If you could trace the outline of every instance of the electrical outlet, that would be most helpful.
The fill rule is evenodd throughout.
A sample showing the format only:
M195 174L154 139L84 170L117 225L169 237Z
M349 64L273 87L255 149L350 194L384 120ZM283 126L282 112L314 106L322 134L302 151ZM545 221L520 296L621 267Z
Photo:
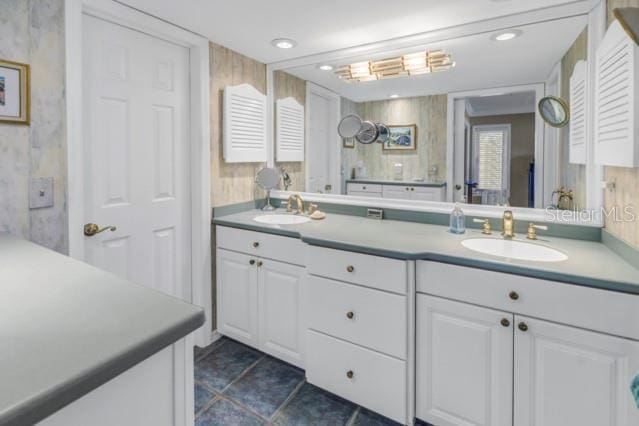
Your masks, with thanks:
M52 176L47 178L33 178L30 180L29 199L29 209L35 209L53 207L53 180Z

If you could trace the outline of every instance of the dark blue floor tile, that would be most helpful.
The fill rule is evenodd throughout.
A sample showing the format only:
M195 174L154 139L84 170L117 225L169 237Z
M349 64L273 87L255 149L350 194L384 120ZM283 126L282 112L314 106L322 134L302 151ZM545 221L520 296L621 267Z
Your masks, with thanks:
M399 423L366 409L361 408L354 421L352 426L401 426Z
M227 396L266 418L270 418L277 409L283 404L293 391L304 379L304 371L271 357L263 359L240 379L234 383L224 392Z
M230 383L237 378L250 366L263 356L261 353L244 345L231 340L229 340L208 355L197 361L195 368L195 380L201 382L214 390L221 391Z
M206 388L201 385L196 383L195 386L195 392L194 390L195 395L194 400L195 398L195 413L197 413L212 400L215 396L214 392Z
M219 399L197 417L195 421L195 426L258 426L265 425L265 422L249 412L224 399Z
M415 419L415 426L435 426L431 424L426 422L419 419Z
M302 426L306 425L321 426L332 426L345 425L353 414L357 406L341 398L320 389L310 384L306 383L293 398L281 411L273 423L279 425L291 425Z
M194 348L194 360L196 361L200 359L214 351L218 347L226 342L231 340L225 337L221 337L209 345L203 348L196 346Z

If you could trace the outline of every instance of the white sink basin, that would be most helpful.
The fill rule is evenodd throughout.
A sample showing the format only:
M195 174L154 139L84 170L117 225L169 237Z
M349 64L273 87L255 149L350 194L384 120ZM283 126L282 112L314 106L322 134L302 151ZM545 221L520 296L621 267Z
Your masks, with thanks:
M552 248L541 245L519 241L489 238L473 238L464 240L460 243L465 247L471 250L482 253L505 258L521 260L544 262L557 262L569 259L565 254Z
M305 216L289 214L272 214L270 215L261 215L254 218L253 220L260 223L276 225L285 225L300 224L305 223L310 221L310 218Z

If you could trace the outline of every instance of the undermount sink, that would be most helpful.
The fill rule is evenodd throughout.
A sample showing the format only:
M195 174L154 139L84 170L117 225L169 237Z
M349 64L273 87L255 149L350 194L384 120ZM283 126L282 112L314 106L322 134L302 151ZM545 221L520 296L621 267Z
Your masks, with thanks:
M300 224L305 223L310 221L309 217L299 215L287 214L272 214L270 215L261 215L254 218L253 220L260 223L275 225L287 225Z
M564 253L549 247L537 244L519 241L490 238L473 238L464 240L460 243L465 247L471 250L482 253L495 256L512 259L543 262L559 262L569 259Z

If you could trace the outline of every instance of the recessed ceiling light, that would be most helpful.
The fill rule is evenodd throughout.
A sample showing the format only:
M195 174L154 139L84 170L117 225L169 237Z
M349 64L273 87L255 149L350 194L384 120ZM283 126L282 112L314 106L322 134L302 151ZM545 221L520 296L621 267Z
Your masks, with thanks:
M520 36L523 32L520 30L510 30L504 32L495 34L491 36L491 39L495 41L508 41Z
M394 99L399 97L399 95L397 94L392 94L388 96L390 97L388 98L390 98Z
M328 64L321 64L317 66L317 68L323 71L331 71L333 70L333 66Z
M282 49L287 49L294 48L297 44L294 40L285 38L278 38L271 41L271 44L276 47Z

